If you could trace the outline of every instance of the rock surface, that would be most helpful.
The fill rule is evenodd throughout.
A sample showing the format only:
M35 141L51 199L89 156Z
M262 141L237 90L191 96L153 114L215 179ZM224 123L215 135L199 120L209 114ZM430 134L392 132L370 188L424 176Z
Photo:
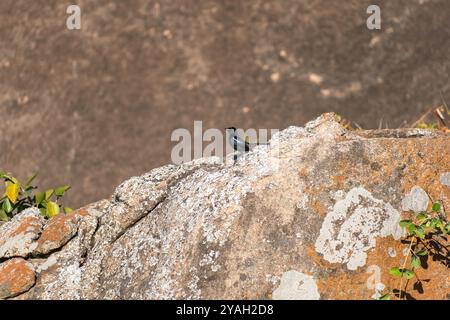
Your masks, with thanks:
M33 267L30 263L25 260L21 258L13 258L8 260L0 265L0 297L1 299L9 297L13 297L30 289L34 285L35 281L35 275Z
M430 108L443 104L439 91L450 105L450 0L363 1L359 0L334 1L326 0L239 1L195 0L152 1L146 0L118 1L60 1L0 0L0 109L5 126L0 126L0 151L1 167L24 179L38 168L40 185L56 186L71 183L72 189L63 199L70 207L77 207L109 196L118 184L128 178L170 162L171 134L176 127L192 130L194 120L202 120L205 128L224 128L228 127L282 129L294 124L303 124L326 111L334 111L366 128L397 127L405 122L412 123ZM75 3L81 7L81 30L66 30L67 6ZM381 9L381 30L367 30L367 6L377 3ZM30 135L30 128L39 133Z
M52 251L59 248L64 245L76 234L77 230L77 223L80 216L79 214L71 215L59 214L48 222L42 233L37 241L37 245L34 251L39 254L47 254Z
M8 223L0 226L0 259L18 256L22 257L26 257L35 249L36 245L35 241L39 236L44 224L44 220L39 213L39 210L30 209L23 212L20 216L16 216Z
M388 273L389 268L402 262L405 245L398 240L404 232L397 227L403 210L428 206L434 201L440 201L448 213L450 206L450 188L442 182L450 170L450 136L436 131L417 130L347 131L336 122L333 114L325 114L303 127L290 127L276 134L268 146L259 146L234 163L217 158L205 158L178 166L167 165L126 181L118 187L110 200L78 210L71 216L61 216L47 222L37 241L37 249L27 254L27 262L33 266L36 282L15 299L314 299L370 299L378 297L384 287L395 287L394 279ZM425 275L431 280L424 284L423 294L410 289L412 297L419 299L449 299L448 268L441 263L429 260L427 270L418 270L419 276ZM18 291L4 289L13 279L2 276L0 283L2 297L15 297ZM31 213L24 212L3 226L3 230L11 230ZM6 243L12 233L0 233L0 243Z

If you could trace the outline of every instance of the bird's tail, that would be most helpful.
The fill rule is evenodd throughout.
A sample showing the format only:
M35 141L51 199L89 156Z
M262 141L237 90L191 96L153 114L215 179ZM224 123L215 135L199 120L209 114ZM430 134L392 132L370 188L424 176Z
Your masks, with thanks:
M250 140L249 136L245 136L245 140L244 138L245 143L249 144L250 145L268 145L271 143L267 142L262 142L258 141L255 143L250 142Z

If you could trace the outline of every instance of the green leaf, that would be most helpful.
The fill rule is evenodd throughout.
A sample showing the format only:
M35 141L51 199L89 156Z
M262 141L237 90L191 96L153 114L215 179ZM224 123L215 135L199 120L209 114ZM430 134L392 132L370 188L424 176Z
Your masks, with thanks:
M450 233L450 223L447 223L445 227L446 232L447 234Z
M392 294L388 293L386 294L385 294L378 299L380 300L391 300L391 295Z
M45 208L39 208L40 212L40 213L42 216L47 217L47 209Z
M29 195L31 195L31 194L34 189L34 188L33 186L29 186L25 188L25 192Z
M10 176L9 173L8 173L4 171L3 171L0 176L0 178L5 179L3 180L13 182L13 177Z
M422 267L420 258L416 257L418 256L413 256L411 259L411 266L415 269L420 269Z
M53 195L54 191L53 189L50 189L46 191L45 194L45 200L50 200L50 197Z
M425 229L424 231L423 227L419 227L415 229L414 232L420 239L424 239L425 237Z
M4 210L1 209L0 212L0 221L8 221L9 219L8 215L6 214Z
M415 254L419 256L424 256L428 255L428 254L427 250L421 250L416 253Z
M435 203L433 203L432 207L432 211L435 212L441 212L441 204L437 202Z
M407 279L410 279L414 277L414 272L408 269L403 269L402 272L403 277Z
M59 206L56 202L48 201L47 204L47 215L50 219L58 214L59 214L60 210Z
M5 175L4 178L7 183L19 184L19 181L14 177L7 175Z
M36 177L39 174L36 172L34 173L30 176L28 178L26 182L25 183L25 188L29 187L31 183Z
M416 218L419 223L423 223L427 218L427 216L423 213L419 213Z
M55 195L59 197L60 197L64 196L65 192L71 188L69 185L65 185L67 186L58 187L60 188L55 189Z
M13 210L13 208L8 198L6 198L3 202L2 207L3 211L8 214Z
M414 234L414 233L416 229L416 224L415 226L412 222L408 227L407 229L408 229L410 235Z
M399 223L400 227L405 227L403 228L410 227L408 226L412 223L411 222L410 220L401 220Z
M398 277L402 276L402 273L399 267L392 267L389 271L390 274L394 276Z
M35 196L35 200L37 205L41 204L45 199L45 195L46 196L44 192L37 192Z
M64 207L63 211L64 211L65 214L69 214L73 212L73 209L69 207Z

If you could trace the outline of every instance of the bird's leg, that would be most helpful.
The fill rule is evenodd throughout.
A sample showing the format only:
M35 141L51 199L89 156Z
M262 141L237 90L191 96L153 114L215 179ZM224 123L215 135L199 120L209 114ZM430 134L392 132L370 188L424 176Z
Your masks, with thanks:
M237 151L233 154L233 159L235 163L241 156L245 154L245 152L241 152Z

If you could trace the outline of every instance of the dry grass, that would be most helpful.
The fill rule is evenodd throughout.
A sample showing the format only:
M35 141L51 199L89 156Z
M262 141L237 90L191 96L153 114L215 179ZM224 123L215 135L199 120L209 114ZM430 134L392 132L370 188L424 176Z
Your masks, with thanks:
M441 93L442 104L436 107L432 107L424 113L415 121L411 123L404 122L399 128L412 128L435 129L440 130L447 133L450 133L450 109L448 106ZM349 130L363 130L363 128L355 122L344 118L340 116L338 116L337 120L343 127ZM379 123L378 129L389 129L388 122L383 120L382 118Z

